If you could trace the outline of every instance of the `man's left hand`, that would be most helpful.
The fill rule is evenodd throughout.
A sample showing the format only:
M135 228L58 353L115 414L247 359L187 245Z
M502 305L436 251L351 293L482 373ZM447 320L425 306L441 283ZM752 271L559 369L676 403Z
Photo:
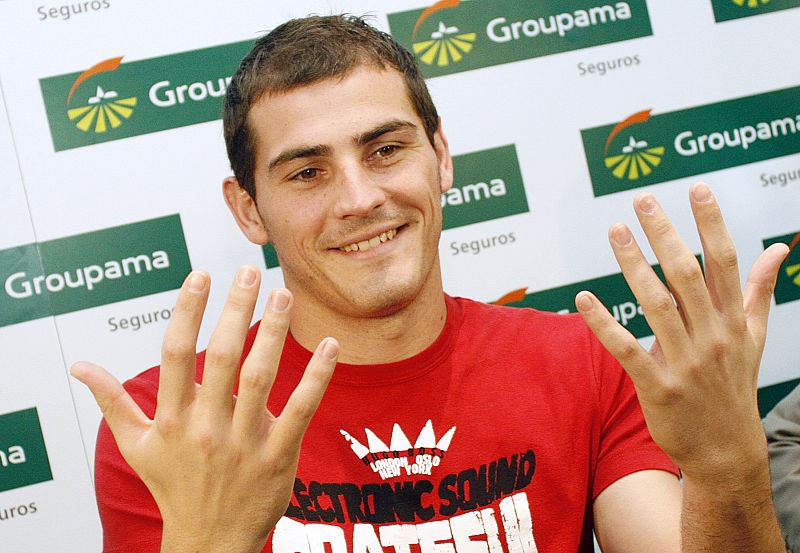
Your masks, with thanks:
M766 446L757 405L757 375L765 341L768 315L777 273L789 250L785 244L772 245L754 263L742 292L736 252L717 203L708 186L700 182L691 189L691 204L704 252L705 273L652 194L640 194L634 202L636 214L667 279L667 286L659 279L643 255L629 228L621 224L611 227L609 235L614 254L657 339L649 352L613 318L592 293L582 292L576 296L577 309L605 347L616 357L632 378L652 437L688 476L719 481L732 473L766 463Z

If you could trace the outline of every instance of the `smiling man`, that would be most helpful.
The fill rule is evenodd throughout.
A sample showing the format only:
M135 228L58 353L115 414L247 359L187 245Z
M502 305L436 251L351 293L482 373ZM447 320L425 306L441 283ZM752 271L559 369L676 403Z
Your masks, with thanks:
M612 249L658 340L648 353L588 291L575 298L581 317L485 305L444 294L437 251L442 222L440 197L453 183L452 163L443 129L412 55L358 18L332 16L289 21L259 41L234 76L225 101L225 135L234 174L224 182L225 200L250 241L275 244L288 289L272 291L262 322L249 330L261 276L252 266L240 269L207 350L195 356L196 339L210 285L208 275L196 270L186 279L164 340L161 365L121 385L101 368L82 362L72 372L91 388L106 417L98 438L96 479L106 552L345 553L586 553L592 550L592 529L606 553L730 551L776 553L784 551L771 502L765 440L757 411L756 380L776 272L788 248L773 245L756 261L742 292L734 249L713 196L703 183L692 188L690 201L704 245L705 276L651 194L637 196L634 208L670 283L669 290L653 273L627 227L617 224L609 231Z

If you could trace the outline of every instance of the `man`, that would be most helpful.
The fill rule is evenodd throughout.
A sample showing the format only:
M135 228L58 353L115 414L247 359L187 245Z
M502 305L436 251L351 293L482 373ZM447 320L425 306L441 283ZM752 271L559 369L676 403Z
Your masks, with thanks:
M388 37L355 18L335 16L289 21L259 41L234 77L225 102L225 136L235 177L225 180L225 199L242 230L252 242L275 244L288 290L273 290L261 324L247 332L259 286L259 273L251 266L240 269L207 350L195 359L196 338L209 288L209 276L194 270L183 286L163 344L162 364L122 386L97 366L77 363L72 373L91 388L106 417L98 440L97 485L107 553L144 551L181 552L411 552L588 552L593 527L604 550L614 553L728 551L777 553L784 550L771 503L766 445L756 406L756 379L776 271L787 251L782 244L768 249L754 265L742 295L735 254L711 191L703 184L692 188L692 207L705 248L706 277L650 193L637 197L635 210L670 283L669 291L651 270L627 227L617 224L609 233L615 254L658 339L650 353L641 348L589 291L575 299L583 319L479 304L443 294L437 247L441 226L440 194L453 185L452 163L443 129L412 56ZM683 472L681 489L673 461Z
M793 551L800 551L800 479L800 385L779 402L775 407L764 419L764 426L768 440L773 492L777 514L787 543Z

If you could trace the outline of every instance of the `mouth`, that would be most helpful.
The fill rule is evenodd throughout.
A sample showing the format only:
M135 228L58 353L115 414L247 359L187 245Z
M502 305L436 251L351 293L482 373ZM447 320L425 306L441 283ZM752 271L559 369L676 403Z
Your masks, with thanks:
M397 228L379 234L368 239L338 248L340 251L347 252L363 252L374 248L383 243L393 240L398 232Z

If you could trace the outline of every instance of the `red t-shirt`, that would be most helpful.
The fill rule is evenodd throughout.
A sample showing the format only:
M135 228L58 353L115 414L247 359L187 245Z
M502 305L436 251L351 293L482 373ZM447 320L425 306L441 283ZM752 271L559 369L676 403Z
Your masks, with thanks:
M678 471L649 435L630 379L577 316L493 306L447 297L448 318L443 332L431 346L411 359L380 365L339 365L305 437L291 503L263 550L283 553L591 553L592 501L616 479L643 469ZM161 534L161 517L150 493L120 455L107 425L100 425L96 461L96 485L106 553L158 552ZM274 414L280 412L312 355L289 336L283 352L280 368L268 405ZM127 389L150 417L155 411L159 369L154 367L126 383ZM248 335L247 350L255 335L255 326ZM198 381L204 358L198 354Z

